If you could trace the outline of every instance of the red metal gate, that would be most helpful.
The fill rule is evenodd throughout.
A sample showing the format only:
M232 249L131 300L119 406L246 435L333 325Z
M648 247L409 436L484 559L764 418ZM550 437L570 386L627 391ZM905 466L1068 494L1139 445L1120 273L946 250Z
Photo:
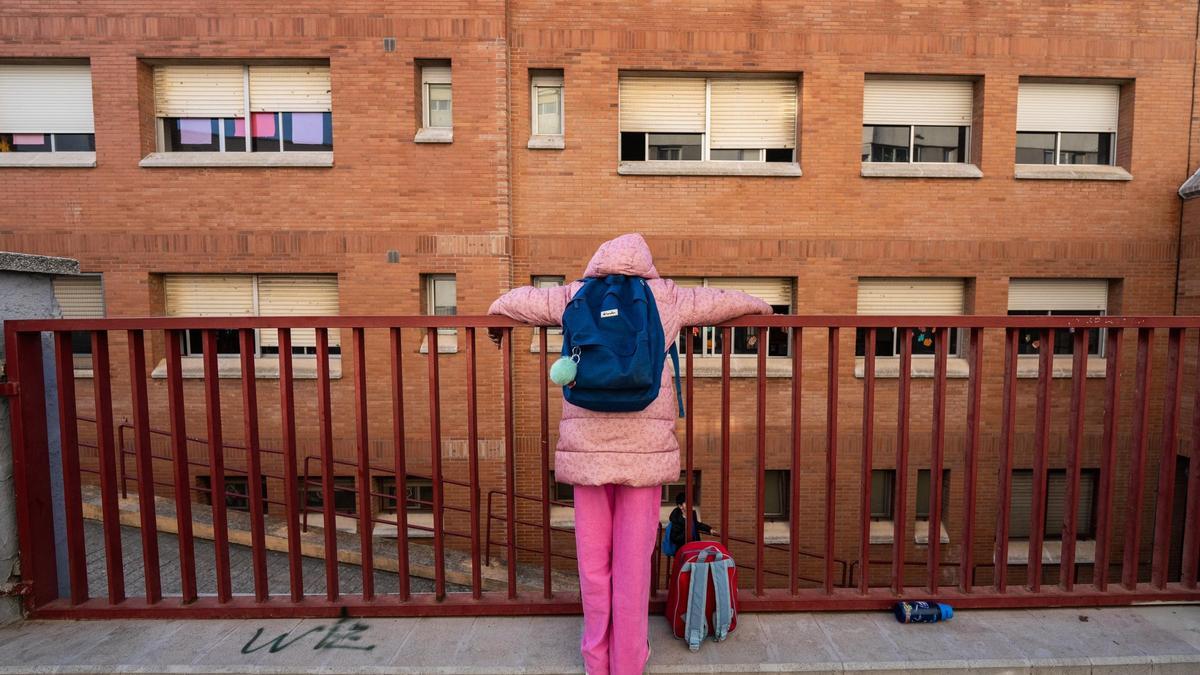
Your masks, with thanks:
M579 612L578 594L553 587L554 570L571 567L570 528L551 526L551 507L568 505L552 493L550 445L557 401L547 387L548 330L536 333L527 356L520 355L526 328L497 317L271 317L7 321L21 567L33 616L46 618L528 614ZM883 608L902 596L933 596L963 607L1100 605L1200 600L1196 571L1200 555L1200 396L1196 396L1200 319L1188 317L898 317L775 316L744 318L716 328L716 351L701 357L685 330L684 472L689 515L697 462L720 474L716 527L745 570L744 611ZM240 595L232 589L226 479L245 480L254 592ZM207 470L216 584L212 594L198 591L193 517L194 469ZM361 594L339 593L337 491L354 491L357 524ZM302 513L307 517L310 483L320 487L325 593L306 594L302 577ZM179 594L163 593L155 508L169 494L177 525ZM125 587L120 496L133 481L145 587ZM107 588L89 588L84 522L84 485L97 485ZM376 528L388 503L395 511L398 592L375 592ZM288 593L268 593L266 504L286 519ZM1025 561L1013 560L1010 514L1014 471L1028 463L1032 472ZM62 501L54 504L43 352L44 337L50 339L61 445ZM431 534L433 591L419 594L409 588L410 530ZM71 332L90 334L90 404L79 405L80 385L73 364ZM315 328L312 381L298 388L293 334ZM463 592L447 591L446 547L469 554L469 582ZM1053 462L1063 463L1062 521L1046 523ZM909 514L914 463L927 472L925 517ZM507 583L489 590L482 574L494 544L506 567ZM1187 457L1186 512L1173 514L1176 462ZM1099 475L1082 533L1081 473L1086 463ZM759 339L751 352L734 354L735 341L764 330L784 331L787 341ZM497 433L498 456L482 460L491 478L481 477L481 423ZM767 470L787 472L772 484L774 508L787 514L786 526L768 522ZM893 474L890 500L872 499L873 468ZM872 543L873 512L885 501L889 512L884 543ZM442 434L449 428L465 439L465 457L448 455ZM66 552L55 551L53 509L65 513ZM540 589L521 588L518 566L541 567ZM278 356L265 354L255 336L277 330ZM221 376L238 383L240 406L222 399ZM345 357L331 354L331 330L349 334ZM479 330L499 332L501 350L480 349ZM278 429L277 448L263 442L263 412ZM68 592L60 596L55 560L65 554ZM943 490L943 469L953 464L959 490ZM281 499L261 494L265 479L285 485ZM698 376L701 361L719 365L719 380ZM428 500L406 488L428 475ZM410 522L410 508L431 514L429 525ZM1172 552L1173 519L1181 518L1184 533ZM334 435L346 428L347 452L337 452ZM241 419L234 434L223 423L223 411ZM128 356L114 360L109 341L125 345ZM348 364L349 383L330 371L334 364ZM461 354L439 348L439 340L461 342ZM339 467L349 467L354 481L337 484ZM929 443L914 451L914 423ZM169 420L163 430L150 423L155 410ZM170 451L155 454L154 438L165 439ZM1057 358L1055 335L1071 335ZM278 385L257 376L266 363ZM217 353L236 336L236 354ZM312 439L318 452L309 456L299 449ZM908 539L924 526L924 545ZM129 388L114 401L114 381ZM425 365L405 368L413 352ZM1190 427L1181 418L1185 403L1191 407ZM379 459L375 441L391 441ZM371 481L393 479L391 491ZM320 477L309 477L310 456Z

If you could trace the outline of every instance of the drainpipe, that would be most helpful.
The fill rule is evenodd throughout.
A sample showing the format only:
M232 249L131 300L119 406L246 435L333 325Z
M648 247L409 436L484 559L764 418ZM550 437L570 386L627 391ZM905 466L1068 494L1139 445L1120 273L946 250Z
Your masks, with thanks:
M1183 181L1188 180L1192 173L1192 140L1195 123L1195 112L1197 61L1196 55L1200 48L1200 2L1198 0L1194 29L1193 67L1187 149L1186 165ZM1185 203L1181 203L1180 207L1177 234L1175 289L1173 304L1173 314L1178 315L1181 278L1182 239Z

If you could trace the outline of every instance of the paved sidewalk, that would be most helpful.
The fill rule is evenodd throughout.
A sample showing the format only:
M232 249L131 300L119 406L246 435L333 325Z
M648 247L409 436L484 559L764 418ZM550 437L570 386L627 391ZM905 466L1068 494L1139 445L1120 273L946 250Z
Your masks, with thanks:
M579 673L579 617L511 618L347 619L340 620L27 622L0 628L0 672L85 673L280 673L303 672L518 674ZM651 620L653 653L649 673L870 672L938 673L952 671L1003 673L1200 673L1200 606L1157 606L1119 609L963 611L946 624L899 625L886 613L762 614L741 616L738 630L725 644L707 643L695 655L670 637L664 619Z

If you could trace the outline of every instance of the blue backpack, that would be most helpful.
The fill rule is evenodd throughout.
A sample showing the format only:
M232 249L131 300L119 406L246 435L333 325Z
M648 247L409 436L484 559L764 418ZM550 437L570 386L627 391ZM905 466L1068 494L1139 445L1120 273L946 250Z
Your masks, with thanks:
M565 399L573 405L600 412L629 412L643 410L658 397L665 358L663 328L652 292L643 278L621 275L611 275L601 278L588 278L569 303L562 316L563 334L562 360L574 362L574 378L562 387ZM673 341L670 350L675 370L675 383L680 417L683 413L677 349Z

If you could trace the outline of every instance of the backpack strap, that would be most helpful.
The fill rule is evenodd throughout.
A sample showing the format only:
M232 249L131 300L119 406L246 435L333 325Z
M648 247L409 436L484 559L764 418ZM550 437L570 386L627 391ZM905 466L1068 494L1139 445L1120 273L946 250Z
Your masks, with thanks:
M700 645L708 633L708 621L705 615L710 565L706 560L710 549L704 549L699 552L696 559L682 567L691 571L684 635L690 651L698 651Z
M679 356L677 344L673 343L669 351L673 363L674 371L674 383L677 396L677 400L679 411L678 416L681 418L685 417L685 411L681 386Z
M732 621L734 612L731 602L732 597L729 582L728 569L734 565L733 559L727 556L722 556L718 551L715 562L710 563L711 575L714 589L715 609L712 617L713 637L715 641L723 641L728 635Z

